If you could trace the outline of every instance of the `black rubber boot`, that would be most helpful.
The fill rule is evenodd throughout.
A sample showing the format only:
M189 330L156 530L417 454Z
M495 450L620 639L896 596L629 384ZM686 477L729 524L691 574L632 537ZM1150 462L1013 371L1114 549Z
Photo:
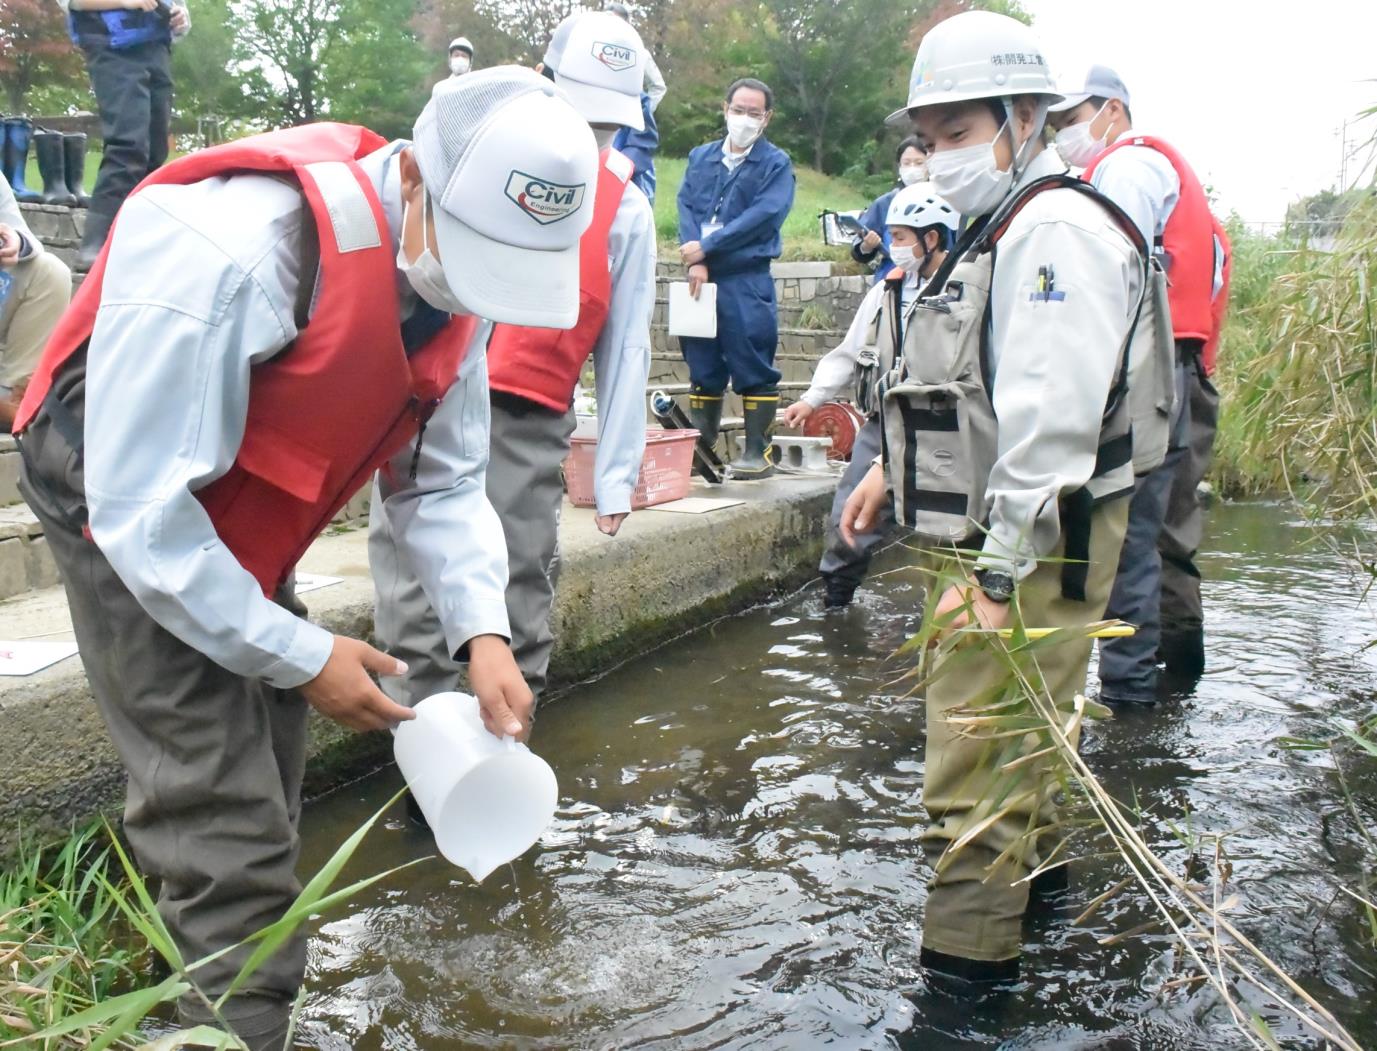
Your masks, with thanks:
M708 394L697 388L690 390L688 413L693 427L699 431L698 443L705 451L715 452L723 410L723 394Z
M33 123L25 117L6 117L3 123L3 148L0 152L4 177L9 183L19 203L42 203L42 194L28 188L24 182L29 146L33 133Z
M1070 884L1069 880L1070 870L1069 864L1064 864L1042 871L1029 882L1030 896L1037 899L1052 900L1059 898L1068 892Z
M1020 973L1020 958L998 961L983 961L949 955L923 946L920 951L920 964L950 992L959 992L964 987L974 993L984 987L1013 983L1018 980Z
M1203 675L1205 668L1205 658L1203 629L1187 630L1181 631L1163 631L1159 642L1158 653L1165 666L1166 673L1173 681L1172 685L1179 687L1181 683L1193 684Z
M73 268L78 272L87 272L99 257L114 219L97 208L87 208L85 226L82 243L79 249Z
M44 185L42 200L44 204L76 207L76 197L67 189L65 166L63 137L61 133L42 130L34 133L33 140L39 169Z
M87 151L87 135L83 133L64 133L63 138L63 150L65 173L65 184L76 201L76 207L85 208L89 205L90 197L85 193L84 186L85 167Z
M731 477L738 480L760 480L773 476L775 469L772 458L771 441L779 400L778 391L768 390L756 393L742 395L745 425L745 447L741 457L731 463Z
M821 573L824 584L824 609L841 609L850 605L857 589L857 581L832 573Z
M407 817L412 823L422 828L429 830L430 826L413 793L408 789L403 798Z

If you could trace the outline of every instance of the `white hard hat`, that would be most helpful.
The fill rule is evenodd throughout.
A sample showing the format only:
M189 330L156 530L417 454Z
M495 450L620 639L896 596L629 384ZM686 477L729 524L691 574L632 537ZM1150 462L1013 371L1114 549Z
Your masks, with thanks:
M568 329L577 321L580 298L579 243L592 218L599 154L592 131L550 80L520 66L501 66L439 81L414 127L413 151L426 190L431 198L440 259L448 287L470 311L491 321L529 326Z
M471 58L474 52L474 48L470 40L465 37L461 36L453 39L449 44L448 51L461 50L466 51Z
M987 11L967 11L945 19L925 34L920 43L911 74L907 106L888 117L889 122L898 122L913 109L967 101L1031 94L1056 102L1061 100L1039 41L1031 28L1013 18Z
M644 129L641 95L647 54L639 33L625 20L610 12L584 12L569 15L556 27L544 56L544 64L554 72L555 81L588 123L622 125L637 131Z
M938 225L946 226L953 234L960 233L960 216L945 200L936 194L932 182L922 181L905 187L898 191L891 200L885 221L885 226L901 226L921 229Z

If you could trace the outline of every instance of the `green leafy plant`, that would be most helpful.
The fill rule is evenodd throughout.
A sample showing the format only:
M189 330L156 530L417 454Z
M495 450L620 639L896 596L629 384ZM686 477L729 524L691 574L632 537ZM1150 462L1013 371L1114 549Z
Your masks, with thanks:
M155 1049L187 1046L243 1049L221 1013L226 1002L303 923L374 884L426 858L331 889L373 825L399 797L399 793L345 840L278 920L242 941L196 961L185 961L158 912L146 884L112 830L106 829L110 844L92 855L98 836L92 831L67 844L49 876L36 875L43 866L31 857L12 879L15 902L0 933L0 964L13 952L26 969L24 981L0 982L0 1037L0 1046L53 1050L71 1048L131 1048L146 1044L138 1028L159 1007L186 997L199 1001L214 1022L168 1034L152 1044ZM115 948L117 919L127 924L143 945L161 957L170 973L159 982L114 994L117 985L128 984L136 978L128 955ZM209 963L246 945L252 950L225 992L214 997L197 983L197 972ZM67 916L80 923L67 923L58 944L38 940L54 915ZM116 871L109 860L112 852L120 867ZM4 932L13 927L14 941Z

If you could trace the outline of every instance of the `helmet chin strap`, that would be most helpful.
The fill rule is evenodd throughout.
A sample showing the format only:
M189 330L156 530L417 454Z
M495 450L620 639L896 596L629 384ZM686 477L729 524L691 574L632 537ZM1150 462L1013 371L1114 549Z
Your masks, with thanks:
M1006 96L1001 99L1006 115L1005 127L1008 131L1013 158L1011 166L1012 182L1017 185L1028 164L1033 145L1042 133L1050 104L1046 99L1040 99L1034 119L1034 125L1026 140L1020 146L1015 139L1014 105L1012 96Z

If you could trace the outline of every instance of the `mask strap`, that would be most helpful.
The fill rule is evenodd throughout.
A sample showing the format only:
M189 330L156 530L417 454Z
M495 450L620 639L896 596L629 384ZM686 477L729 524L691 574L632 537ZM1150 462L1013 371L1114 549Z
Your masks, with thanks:
M1028 137L1021 146L1017 144L1015 138L1014 107L1011 95L1001 99L1006 115L1004 129L1008 131L1013 158L1010 171L1013 183L1017 183L1027 166L1029 153L1035 140L1040 136L1046 119L1047 104L1045 100L1039 104L1039 111L1034 120L1034 126Z

